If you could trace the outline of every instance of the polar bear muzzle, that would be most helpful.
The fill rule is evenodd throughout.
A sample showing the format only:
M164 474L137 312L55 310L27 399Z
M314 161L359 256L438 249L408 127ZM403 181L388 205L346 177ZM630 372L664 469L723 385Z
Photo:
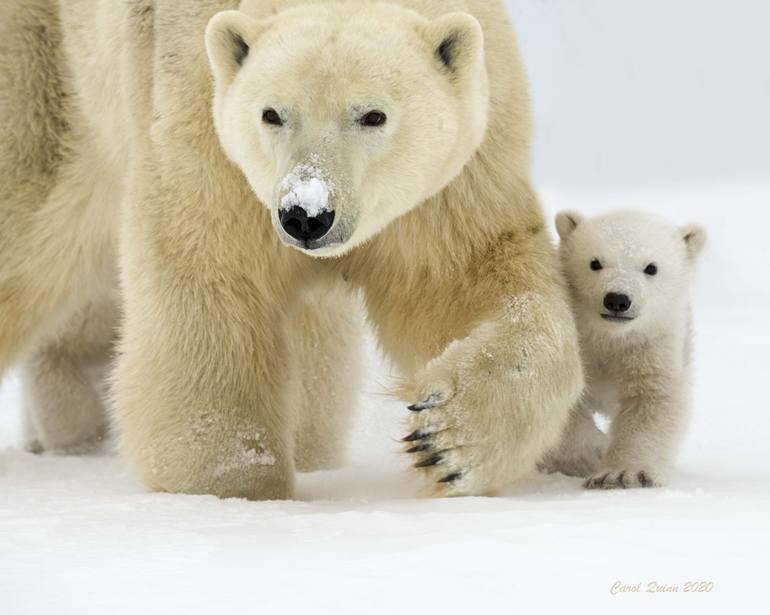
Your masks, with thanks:
M326 236L332 228L335 217L335 212L327 210L323 211L315 216L308 215L308 211L304 208L300 206L294 206L287 210L282 210L279 215L281 225L285 232L292 238L305 244L311 241L316 241Z

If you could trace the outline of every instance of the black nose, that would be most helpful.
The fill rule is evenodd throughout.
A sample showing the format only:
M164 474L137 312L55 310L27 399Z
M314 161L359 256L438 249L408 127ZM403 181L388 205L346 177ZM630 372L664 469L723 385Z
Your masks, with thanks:
M335 217L335 212L327 210L315 217L309 217L305 209L299 206L295 206L290 209L281 211L279 216L281 225L288 235L297 240L302 241L318 240L325 236L331 229L333 225Z
M628 311L632 305L632 301L628 295L615 293L608 293L604 299L604 306L610 311L617 313L622 313Z

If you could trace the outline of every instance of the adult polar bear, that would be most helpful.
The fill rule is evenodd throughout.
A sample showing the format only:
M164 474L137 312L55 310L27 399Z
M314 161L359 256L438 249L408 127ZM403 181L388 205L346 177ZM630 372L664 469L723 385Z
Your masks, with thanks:
M15 0L2 6L0 123L11 128L0 144L0 370L22 359L31 436L45 448L65 448L95 435L101 426L99 400L86 380L87 367L108 353L115 302L125 311L112 393L123 454L151 489L263 499L291 497L295 470L332 465L340 448L357 384L354 355L359 331L354 291L360 291L381 345L404 374L404 394L411 401L409 453L439 495L490 493L529 472L557 439L583 383L577 339L556 257L529 181L530 125L525 79L502 1L404 0L383 3L244 0L238 13L217 14L237 4L226 0L66 0ZM302 202L325 181L324 203ZM121 298L112 291L116 270L121 281ZM287 195L295 218L285 215Z

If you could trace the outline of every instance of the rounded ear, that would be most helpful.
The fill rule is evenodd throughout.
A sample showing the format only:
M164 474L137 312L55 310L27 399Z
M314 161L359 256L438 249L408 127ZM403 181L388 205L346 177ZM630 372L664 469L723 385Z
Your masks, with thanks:
M421 26L421 33L433 51L436 61L444 71L453 77L460 79L483 67L484 63L484 37L482 27L476 19L467 13L459 12L446 14Z
M207 53L214 77L218 85L227 86L232 82L249 55L251 46L265 29L265 25L261 22L252 18L240 11L225 11L217 14L210 20L206 30L205 37Z
M583 220L583 216L575 211L566 211L558 214L555 221L557 231L562 241L566 241L572 234Z
M707 232L701 225L687 225L680 228L679 231L686 245L689 258L693 261L697 259L703 250L707 242Z

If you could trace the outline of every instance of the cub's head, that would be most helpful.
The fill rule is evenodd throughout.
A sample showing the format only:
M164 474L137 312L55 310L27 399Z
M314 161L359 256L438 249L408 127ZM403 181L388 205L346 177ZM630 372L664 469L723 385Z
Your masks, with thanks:
M636 212L623 211L588 220L574 212L559 213L555 221L561 240L560 253L564 269L572 292L577 318L582 327L612 334L621 334L662 325L681 314L687 307L689 288L694 266L706 242L706 233L700 226L673 227L654 217Z
M386 3L307 4L261 20L238 11L221 12L210 21L206 34L207 50L215 81L214 120L224 152L244 173L259 200L270 209L276 232L284 243L312 255L324 257L341 255L372 237L394 220L441 190L458 175L480 145L487 127L489 99L482 30L476 19L464 13L452 13L430 21L413 12Z

